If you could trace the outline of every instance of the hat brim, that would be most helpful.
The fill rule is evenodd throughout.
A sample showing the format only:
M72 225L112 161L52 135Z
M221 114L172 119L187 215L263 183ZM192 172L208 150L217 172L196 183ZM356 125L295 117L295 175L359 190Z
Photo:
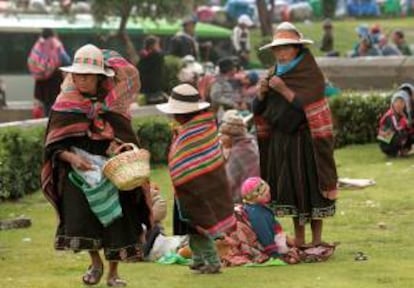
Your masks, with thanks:
M203 110L209 107L210 107L210 103L206 102L191 103L187 103L180 101L176 101L173 103L177 103L179 102L181 104L172 104L170 100L169 102L161 104L157 104L156 107L158 110L166 114L186 114L195 112Z
M307 39L293 40L295 39L277 39L275 40L274 40L270 43L263 46L259 48L259 50L263 50L279 46L290 45L309 45L315 43L311 40Z
M62 71L70 73L83 74L100 74L104 75L108 77L112 77L115 76L115 71L109 68L105 68L104 70L88 68L81 68L71 65L73 66L60 67L59 69Z

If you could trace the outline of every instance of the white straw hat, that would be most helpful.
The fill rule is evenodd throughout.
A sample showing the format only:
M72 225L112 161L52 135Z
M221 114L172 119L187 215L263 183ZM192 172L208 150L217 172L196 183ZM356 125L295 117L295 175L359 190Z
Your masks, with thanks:
M76 51L72 65L64 67L60 67L60 70L71 73L82 74L102 74L112 78L115 74L114 70L104 67L104 59L102 51L97 47L91 44L88 44L83 46Z
M300 45L313 44L313 41L308 39L303 39L303 36L295 26L289 22L283 22L277 26L274 37L272 42L263 46L258 50L262 50L278 46L299 44Z
M210 105L208 102L200 101L200 96L198 91L192 86L188 84L181 84L174 87L170 96L167 103L161 104L156 105L156 108L162 112L168 114L186 114L194 112L203 110L209 107Z

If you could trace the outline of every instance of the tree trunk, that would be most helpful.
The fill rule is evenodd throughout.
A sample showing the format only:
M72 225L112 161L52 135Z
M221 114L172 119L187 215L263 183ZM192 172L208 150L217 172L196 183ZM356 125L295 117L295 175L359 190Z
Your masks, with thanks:
M267 8L266 1L264 0L256 0L256 3L258 11L260 24L262 36L271 36L273 31L272 30L272 23L271 18L272 20L271 14L268 10Z
M130 15L132 9L132 5L128 2L130 1L125 1L120 8L121 15L121 19L119 28L118 29L118 33L119 37L123 40L126 47L126 51L128 56L128 60L134 65L138 64L139 58L136 48L130 38L126 28Z
M334 18L336 9L337 1L329 0L322 0L322 13L325 18Z

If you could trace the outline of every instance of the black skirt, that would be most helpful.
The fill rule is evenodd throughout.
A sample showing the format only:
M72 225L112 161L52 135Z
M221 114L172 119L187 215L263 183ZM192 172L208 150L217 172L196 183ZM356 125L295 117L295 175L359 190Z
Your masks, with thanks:
M134 261L141 260L143 256L142 245L141 239L143 230L142 225L145 221L145 216L149 212L141 189L136 189L132 191L120 191L119 198L122 209L123 216L115 220L108 226L104 227L92 211L86 198L82 191L75 186L69 179L67 175L71 169L70 165L56 159L55 168L59 174L57 188L62 198L59 209L60 223L57 229L55 243L55 248L59 250L68 249L75 251L87 250L91 251L104 250L105 258L109 261ZM80 137L76 139L69 139L60 143L61 148L73 145L94 154L103 155L108 145L107 141L93 141L84 137Z
M323 197L319 186L311 136L309 128L305 125L295 133L284 133L277 129L273 130L268 149L267 180L271 188L272 201L270 205L278 217L289 216L297 217L303 223L312 219L318 219L335 215L335 201L330 200Z

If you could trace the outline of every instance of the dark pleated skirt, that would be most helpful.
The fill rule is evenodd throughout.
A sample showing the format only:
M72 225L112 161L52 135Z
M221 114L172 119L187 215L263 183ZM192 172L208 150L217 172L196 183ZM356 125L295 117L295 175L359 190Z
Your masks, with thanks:
M101 224L90 208L86 198L82 191L73 185L67 176L63 176L58 184L65 187L62 194L62 200L60 210L61 221L57 229L55 241L55 248L59 250L72 250L76 252L83 250L94 251L104 249L105 258L109 261L137 261L142 259L143 255L141 236L143 231L141 224L143 219L140 219L137 209L143 208L145 201L139 189L132 191L121 191L119 197L123 215L122 217L115 220L109 226L105 227Z
M48 116L50 111L51 106L54 104L56 98L60 92L60 87L63 80L62 73L58 70L56 70L49 79L43 80L35 80L35 86L34 97L41 102L44 106L45 111L45 115Z
M318 179L311 135L308 128L304 128L293 134L283 133L279 131L273 131L272 135L269 141L267 164L267 179L271 189L272 198L271 207L278 217L289 216L298 217L301 222L332 216L335 214L335 201L330 200L323 197L319 188Z

